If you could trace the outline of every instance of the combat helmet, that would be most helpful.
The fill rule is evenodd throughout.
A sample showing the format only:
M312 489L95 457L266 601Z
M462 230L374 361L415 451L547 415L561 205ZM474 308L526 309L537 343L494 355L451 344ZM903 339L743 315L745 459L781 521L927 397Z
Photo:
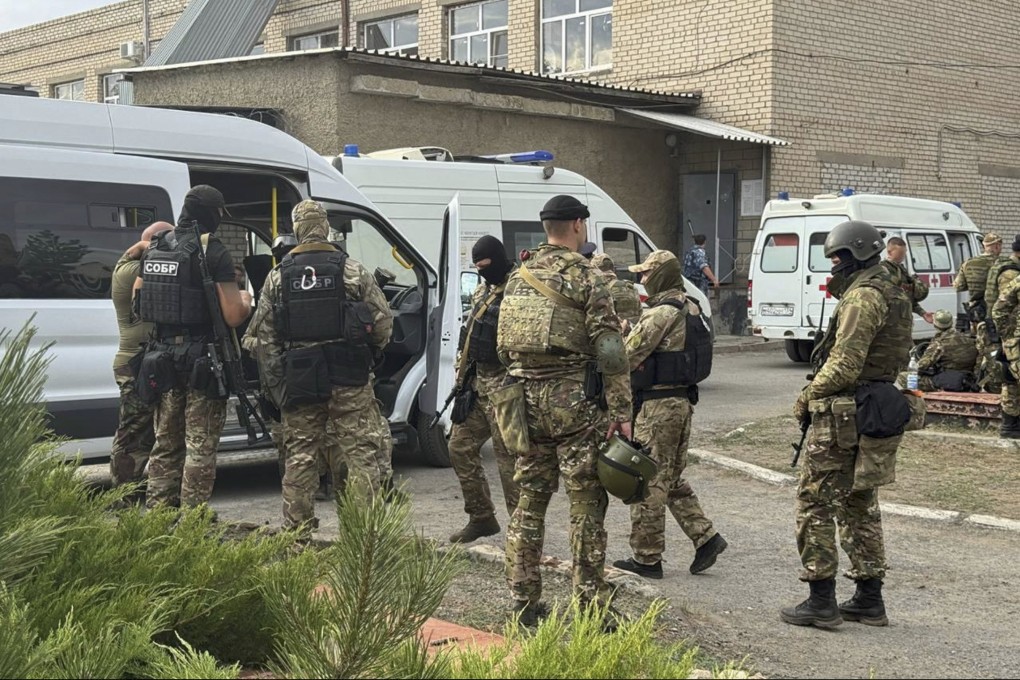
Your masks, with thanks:
M865 262L879 255L884 247L883 237L880 231L870 223L854 220L843 222L835 226L826 237L824 244L824 254L825 258L832 258L839 250L848 250L854 259L861 262Z
M619 498L627 505L644 500L648 494L648 485L657 473L657 466L649 455L649 451L638 444L629 442L617 434L601 445L597 463L597 473L600 481L608 493Z
M950 311L944 310L938 310L933 317L933 325L936 329L943 330L950 328L954 325L954 318Z

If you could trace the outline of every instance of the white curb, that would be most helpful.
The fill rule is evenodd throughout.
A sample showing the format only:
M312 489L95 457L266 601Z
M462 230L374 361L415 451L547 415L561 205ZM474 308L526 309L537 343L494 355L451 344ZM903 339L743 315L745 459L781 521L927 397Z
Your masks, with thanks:
M906 433L909 436L917 436L927 438L944 440L954 442L965 442L987 446L1016 450L1020 450L1020 440L1016 439L1004 439L992 436L976 435L961 433L945 432L926 429L924 430Z
M725 468L735 470L764 482L779 486L793 485L797 481L796 477L732 458L701 449L690 449L689 454L705 462Z

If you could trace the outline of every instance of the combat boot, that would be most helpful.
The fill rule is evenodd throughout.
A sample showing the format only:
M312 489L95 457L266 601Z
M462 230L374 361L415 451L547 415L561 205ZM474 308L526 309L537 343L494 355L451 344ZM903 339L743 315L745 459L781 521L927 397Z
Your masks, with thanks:
M525 600L515 600L511 605L509 612L510 619L516 617L521 625L529 627L537 627L541 621L548 616L548 609L544 603Z
M1002 423L1000 429L1000 438L1011 439L1016 439L1020 438L1020 416L1010 415L1004 412L1002 414Z
M332 499L332 486L330 483L330 477L328 474L319 476L319 484L313 498L317 501L326 501Z
M472 518L463 529L451 535L448 540L452 543L469 543L479 538L496 534L500 532L500 526L494 515L484 519L478 520Z
M710 540L696 550L696 554L689 569L691 574L697 574L706 570L715 564L717 558L726 548L728 544L720 534L716 533Z
M815 626L821 628L833 628L842 624L843 620L840 615L835 596L835 578L817 581L809 581L810 593L809 598L794 607L785 608L781 610L781 619L785 622L793 625L806 626Z
M875 578L870 579L858 580L855 594L851 599L839 605L839 611L843 619L850 621L860 622L866 625L877 626L888 626L888 621L881 592L882 580Z
M614 561L613 567L647 578L654 579L663 579L663 572L661 560L651 565L647 565L640 563L632 559Z

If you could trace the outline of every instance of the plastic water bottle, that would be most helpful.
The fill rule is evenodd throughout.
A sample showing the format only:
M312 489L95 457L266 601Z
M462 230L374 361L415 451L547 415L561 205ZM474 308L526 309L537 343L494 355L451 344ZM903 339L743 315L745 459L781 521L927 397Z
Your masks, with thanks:
M908 370L906 383L909 390L918 390L918 370L919 370L917 358L912 356L908 366Z

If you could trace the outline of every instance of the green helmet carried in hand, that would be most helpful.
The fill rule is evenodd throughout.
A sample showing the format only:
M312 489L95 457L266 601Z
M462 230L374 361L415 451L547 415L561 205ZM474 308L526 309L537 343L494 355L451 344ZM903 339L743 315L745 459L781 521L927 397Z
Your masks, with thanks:
M629 442L618 435L615 435L601 445L597 465L597 473L600 481L608 493L619 498L627 505L644 500L648 494L648 485L657 473L657 466L648 454L648 450Z
M943 330L951 328L954 325L955 319L951 312L944 310L938 310L933 317L933 324L936 329Z

